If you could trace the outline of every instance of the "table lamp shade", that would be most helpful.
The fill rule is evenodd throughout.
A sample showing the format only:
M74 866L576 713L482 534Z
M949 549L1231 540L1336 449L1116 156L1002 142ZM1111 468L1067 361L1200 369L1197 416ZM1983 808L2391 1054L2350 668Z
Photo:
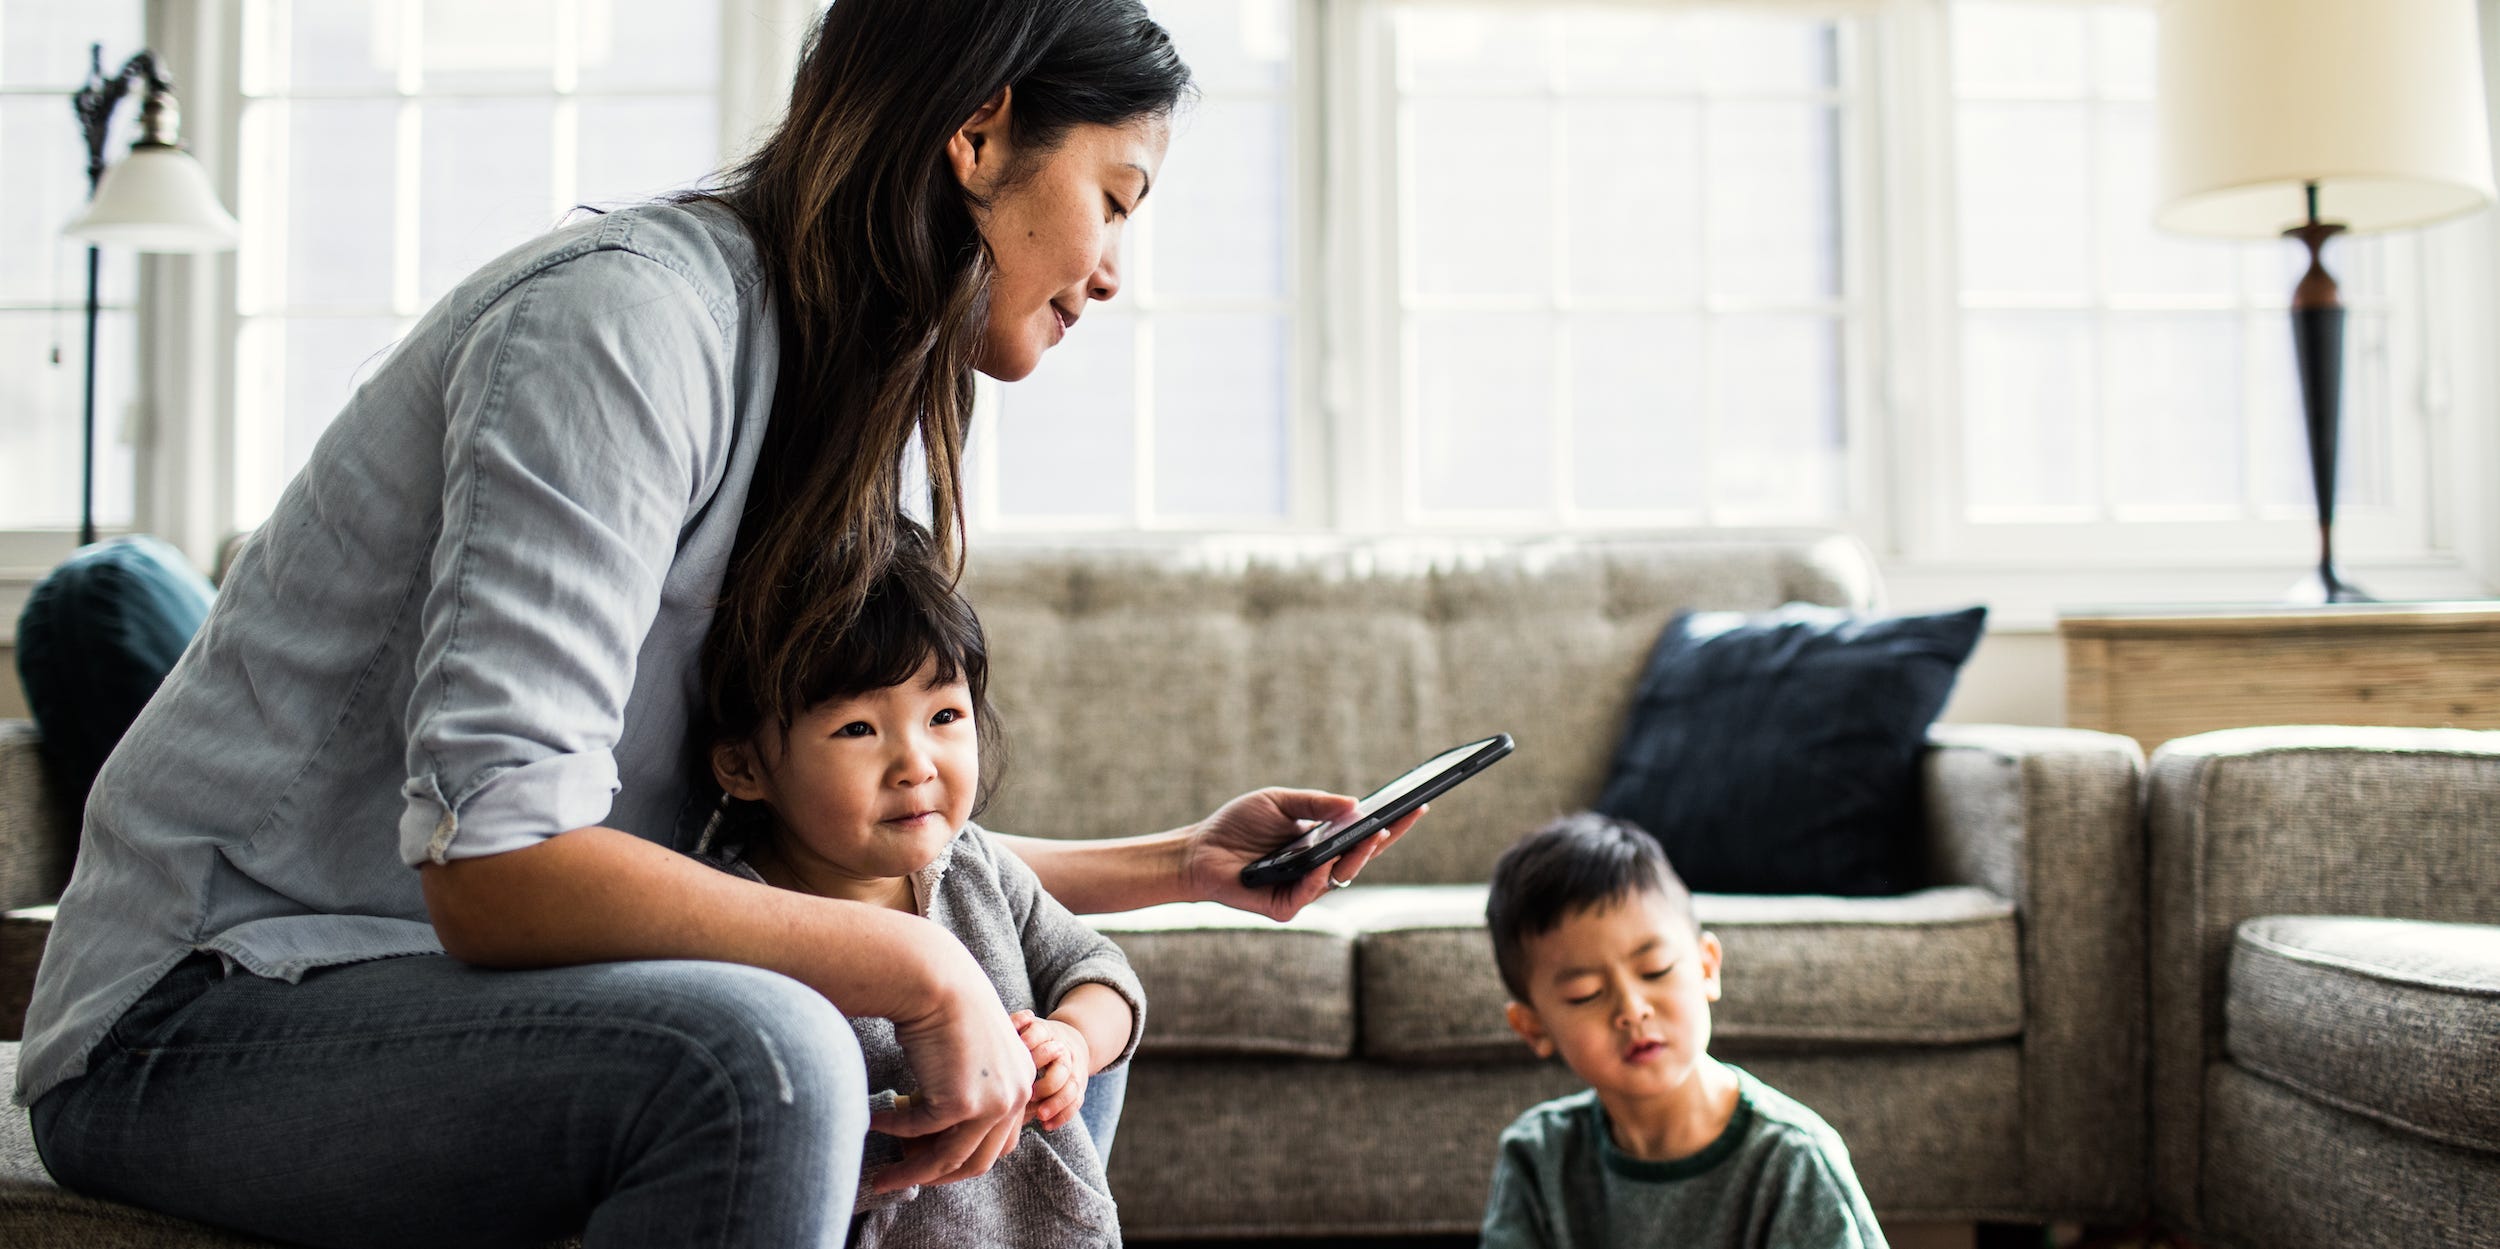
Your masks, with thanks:
M85 213L64 227L65 235L95 244L125 246L149 252L206 252L234 247L238 232L237 220L223 208L209 182L205 169L189 154L174 146L142 143L106 171Z
M2271 238L2308 220L2305 185L2319 185L2318 217L2360 232L2416 225L2470 212L2492 202L2495 196L2475 0L2166 0L2160 10L2158 98L2161 137L2157 225L2194 234Z

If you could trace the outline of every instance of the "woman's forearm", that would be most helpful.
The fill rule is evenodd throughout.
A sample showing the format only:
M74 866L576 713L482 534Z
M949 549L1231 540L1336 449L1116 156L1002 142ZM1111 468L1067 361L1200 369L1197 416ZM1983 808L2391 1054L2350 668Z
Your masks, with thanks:
M1045 890L1070 911L1081 914L1111 913L1196 898L1187 888L1182 866L1189 829L1124 838L1096 840L1061 840L992 833L991 838L1017 855L1038 877Z
M498 968L547 967L642 959L699 959L739 963L782 972L818 990L848 1015L910 1019L928 1008L953 959L969 958L943 930L915 916L863 904L822 898L743 880L616 829L593 827L568 832L526 849L421 868L422 887L430 916L447 952L467 963Z

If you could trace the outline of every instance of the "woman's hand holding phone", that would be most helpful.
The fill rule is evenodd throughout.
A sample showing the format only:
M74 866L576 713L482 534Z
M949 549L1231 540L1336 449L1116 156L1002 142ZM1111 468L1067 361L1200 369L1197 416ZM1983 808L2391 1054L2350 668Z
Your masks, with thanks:
M1240 880L1242 868L1300 837L1312 824L1350 818L1358 805L1356 798L1321 791L1269 788L1242 795L1225 804L1192 831L1182 854L1184 896L1215 901L1283 922L1340 882L1352 882L1369 862L1406 833L1430 809L1427 805L1394 822L1321 870L1314 870L1289 883L1265 888L1246 887Z

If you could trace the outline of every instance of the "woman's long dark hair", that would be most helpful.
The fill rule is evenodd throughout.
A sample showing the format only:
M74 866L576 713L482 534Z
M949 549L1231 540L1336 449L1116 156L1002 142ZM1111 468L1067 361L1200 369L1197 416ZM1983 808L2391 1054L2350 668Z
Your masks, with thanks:
M1190 90L1190 72L1138 0L836 0L810 35L782 122L762 146L701 197L721 201L743 221L765 264L780 335L779 373L770 418L704 658L707 711L724 710L717 673L739 673L762 715L785 726L806 706L802 688L811 653L839 644L897 548L907 450L916 435L925 453L930 529L951 578L961 572L962 454L974 397L973 367L986 326L993 263L975 224L975 204L946 159L946 141L1004 86L1010 88L1010 139L1025 159L1049 153L1079 124L1118 125L1170 114Z

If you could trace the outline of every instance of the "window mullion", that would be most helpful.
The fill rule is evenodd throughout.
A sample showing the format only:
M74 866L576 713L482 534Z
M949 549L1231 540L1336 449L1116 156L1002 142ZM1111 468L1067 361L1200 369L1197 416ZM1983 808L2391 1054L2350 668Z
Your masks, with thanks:
M133 524L169 540L199 567L208 568L231 521L233 451L231 385L235 261L231 254L145 258L120 248L108 261L144 265L137 326L141 375L138 396L147 415L134 466ZM222 203L236 203L240 114L240 11L236 5L197 6L156 1L145 6L145 35L182 88L184 144L208 171ZM116 423L116 413L98 412L100 445Z
M1573 239L1567 123L1567 96L1563 88L1562 56L1550 38L1543 43L1546 58L1545 100L1548 111L1546 147L1550 253L1545 314L1548 320L1550 372L1547 385L1550 429L1548 488L1551 493L1548 512L1560 526L1569 527L1577 511L1574 484L1574 388L1571 364L1572 327L1566 310L1571 296L1570 261Z
M1951 27L1941 4L1930 4L1895 17L1891 80L1881 87L1899 124L1888 149L1896 195L1891 239L1901 297L1892 305L1915 330L1915 342L1896 364L1914 370L1915 388L1897 408L1891 427L1899 442L1890 460L1904 539L1900 549L1913 558L1933 558L1952 547L1965 527L1969 493L1965 424L1970 419L1961 386L1960 336L1965 319L1956 250L1961 205L1953 166L1958 142L1951 72Z
M396 135L392 247L393 265L391 304L395 315L405 318L419 315L423 311L420 296L420 214L422 179L423 107L403 81L402 95L395 112Z
M1335 401L1352 371L1335 346L1357 331L1359 322L1336 293L1356 284L1329 280L1332 273L1345 271L1329 261L1351 238L1347 195L1329 193L1337 187L1329 143L1331 109L1346 104L1331 69L1338 55L1330 45L1331 17L1327 0L1299 0L1294 9L1293 45L1296 50L1287 95L1294 188L1288 231L1289 401L1286 498L1287 522L1297 528L1324 528L1336 519L1329 468L1334 460L1334 434L1341 408Z
M1885 354L1897 343L1875 312L1884 305L1886 266L1874 248L1886 225L1883 149L1876 121L1880 113L1879 25L1842 29L1843 51L1839 64L1842 90L1835 126L1839 142L1836 217L1842 251L1840 275L1842 304L1839 338L1843 359L1843 512L1873 550L1889 551L1897 539L1888 508L1892 494L1883 456L1891 424L1886 382L1890 369Z
M2094 509L2097 522L2109 523L2118 517L2117 486L2113 474L2119 463L2115 445L2117 424L2112 410L2115 372L2114 295L2107 240L2110 229L2097 196L2085 206L2084 238L2078 241L2086 250L2085 270L2089 285L2091 373L2092 395L2085 409L2094 426ZM2085 116L2085 187L2099 189L2108 169L2108 115L2099 89L2098 32L2087 37Z
M1716 235L1713 198L1706 194L1695 197L1697 229L1703 245L1696 249L1696 287L1703 305L1698 320L1700 344L1698 366L1702 376L1698 455L1701 463L1701 513L1705 525L1721 523L1718 433L1722 417L1724 381L1719 368L1717 344L1722 322L1715 305L1716 269L1709 241ZM1696 164L1699 176L1706 181L1714 167L1713 120L1717 102L1706 93L1697 101Z
M1150 307L1141 306L1133 313L1132 338L1132 420L1131 525L1141 529L1154 528L1157 516L1158 474L1155 419L1155 350L1157 315Z
M1332 310L1326 406L1325 474L1317 486L1326 493L1326 521L1339 530L1376 531L1403 524L1414 507L1409 451L1412 441L1404 311L1405 237L1400 171L1407 159L1394 83L1394 53L1384 29L1389 18L1387 0L1317 0L1319 25L1327 32L1317 88L1328 110L1325 199L1330 235L1324 244L1327 306Z

